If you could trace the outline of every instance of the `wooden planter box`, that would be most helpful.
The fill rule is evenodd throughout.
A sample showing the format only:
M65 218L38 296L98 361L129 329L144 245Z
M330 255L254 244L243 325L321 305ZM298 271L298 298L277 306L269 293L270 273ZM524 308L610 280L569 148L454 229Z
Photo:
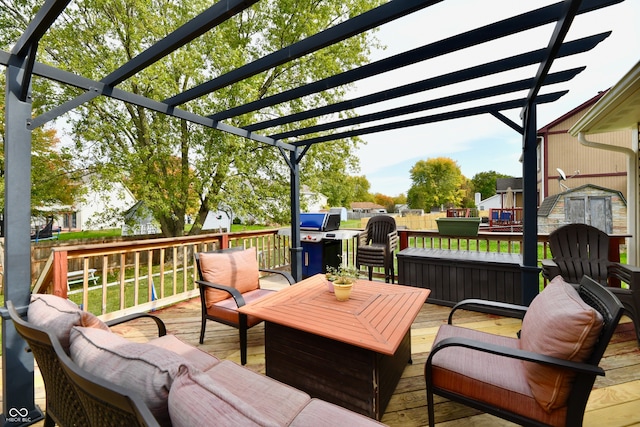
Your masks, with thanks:
M467 237L474 237L478 235L478 231L481 220L479 217L447 217L445 218L440 218L436 219L438 230L441 235Z

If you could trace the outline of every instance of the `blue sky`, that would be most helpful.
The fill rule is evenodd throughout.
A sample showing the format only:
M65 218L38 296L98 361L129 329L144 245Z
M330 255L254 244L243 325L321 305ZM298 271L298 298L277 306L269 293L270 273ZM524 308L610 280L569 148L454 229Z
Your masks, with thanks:
M494 117L485 115L362 136L366 144L358 152L362 172L371 183L371 191L393 196L407 192L411 184L409 170L419 160L440 156L449 157L458 162L463 174L469 178L479 172L490 170L521 177L521 165L518 161L521 153L521 136ZM551 72L586 65L587 69L567 83L541 90L541 94L569 88L569 93L554 103L538 106L538 129L613 85L636 64L640 57L640 0L627 0L622 3L584 16L578 16L565 40L569 41L577 38L612 30L613 34L592 50L573 58L556 60ZM448 0L381 27L376 36L387 49L373 52L372 59L377 60L505 18L556 2L547 0L514 1L510 0ZM488 46L480 46L391 72L359 82L349 98L383 90L389 83L409 82L497 59L504 56L545 47L553 30L553 24L539 29L526 32L516 42L512 39L494 41ZM506 81L535 75L537 66L523 70L433 91L388 102L388 106L404 105ZM519 109L503 112L512 120L521 125ZM356 109L359 114L380 110L380 106ZM434 110L421 115L432 114L441 110ZM524 97L526 92L515 96Z

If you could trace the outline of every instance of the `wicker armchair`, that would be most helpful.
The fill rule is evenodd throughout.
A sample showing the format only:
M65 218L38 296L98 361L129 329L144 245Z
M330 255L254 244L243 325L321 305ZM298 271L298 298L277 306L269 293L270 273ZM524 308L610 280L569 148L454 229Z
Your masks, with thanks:
M6 304L8 312L17 332L27 343L26 351L32 351L44 381L46 397L45 427L62 426L158 426L157 422L149 410L138 397L117 386L96 378L78 367L66 354L57 338L51 335L45 330L30 323L22 318L12 301L8 300ZM111 326L142 317L151 319L157 324L159 337L166 334L166 329L161 319L145 313L137 313L107 322Z
M69 358L62 348L58 340L53 339L52 344L61 366L79 397L91 427L159 427L159 424L140 396L124 388L108 382L93 375L83 370Z
M40 370L44 382L46 397L45 427L80 425L86 426L90 425L85 411L75 389L68 379L60 363L52 344L52 337L44 330L31 325L26 321L22 319L11 301L7 301L6 306L17 331L28 344L26 350L32 352Z
M578 284L584 275L589 276L614 293L623 304L625 313L634 323L637 341L640 345L640 268L624 264L609 261L610 237L601 230L586 224L568 224L553 231L549 236L549 244L553 259L542 259L542 274L549 281L559 274L568 283ZM628 289L619 286L621 281L628 284ZM612 279L616 286L607 286L612 284Z
M385 271L385 282L389 282L394 283L394 260L393 255L398 243L398 237L396 223L393 217L386 215L378 215L371 218L368 222L365 231L360 234L356 256L356 265L359 269L361 265L368 267L368 274L369 280L372 280L373 267L382 267Z

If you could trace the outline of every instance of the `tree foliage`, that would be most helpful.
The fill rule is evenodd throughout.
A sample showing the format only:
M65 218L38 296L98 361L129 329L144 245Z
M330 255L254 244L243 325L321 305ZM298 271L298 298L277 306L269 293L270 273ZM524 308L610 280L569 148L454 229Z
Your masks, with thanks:
M369 192L370 188L370 184L365 176L347 176L340 172L335 174L331 174L323 176L323 180L321 186L321 192L327 196L329 206L335 206L348 207L354 202L373 201L373 197Z
M496 194L496 182L498 178L509 178L510 176L492 170L490 171L476 173L471 180L471 182L474 193L481 193L481 197L483 200L488 198Z
M410 172L412 183L407 195L407 201L410 208L415 209L423 209L428 212L433 208L442 206L447 207L460 207L464 196L463 186L465 179L458 165L453 159L442 157L418 161L412 168Z
M160 223L164 236L183 235L185 213L196 212L192 233L198 232L208 212L221 206L230 207L236 215L250 214L276 222L288 221L289 168L277 149L100 96L78 109L68 119L73 128L78 158L94 167L106 181L124 181L139 200L143 200ZM158 100L167 98L291 44L380 4L381 0L272 0L260 2L118 85L120 89ZM68 7L40 43L38 60L99 80L210 6L211 2L200 0L186 2L177 0L81 0ZM281 92L304 83L324 78L364 63L376 41L370 33L358 35L287 64L281 65L179 107L199 114L207 115ZM358 170L353 152L359 141L351 139L318 145L309 150L301 164L301 182L315 191L330 187L329 179L341 183L349 182L347 175ZM348 87L341 87L254 112L226 122L237 127L265 119L318 107L342 99ZM3 41L30 20L37 2L21 1L16 3L0 0L0 7L10 11L2 21ZM50 108L80 94L71 87L61 87L44 94ZM290 130L294 125L285 125L280 128L266 130L265 135ZM335 189L335 200L349 199ZM318 120L309 118L303 125L312 126ZM354 189L359 190L355 179Z
M388 213L389 212L394 212L395 208L395 203L393 198L389 196L384 195L380 193L376 193L373 195L374 199L374 203L378 204L385 207Z

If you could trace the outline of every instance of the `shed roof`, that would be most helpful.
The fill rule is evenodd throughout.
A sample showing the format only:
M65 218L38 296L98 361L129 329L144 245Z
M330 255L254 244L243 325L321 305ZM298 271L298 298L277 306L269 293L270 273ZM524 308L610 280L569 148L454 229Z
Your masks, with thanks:
M604 192L612 193L618 195L624 204L626 205L626 200L621 192L616 190L603 187L592 184L586 184L581 186L569 189L561 193L556 194L545 198L538 209L538 217L547 217L551 212L559 200L573 193L580 193L588 188L600 190Z

